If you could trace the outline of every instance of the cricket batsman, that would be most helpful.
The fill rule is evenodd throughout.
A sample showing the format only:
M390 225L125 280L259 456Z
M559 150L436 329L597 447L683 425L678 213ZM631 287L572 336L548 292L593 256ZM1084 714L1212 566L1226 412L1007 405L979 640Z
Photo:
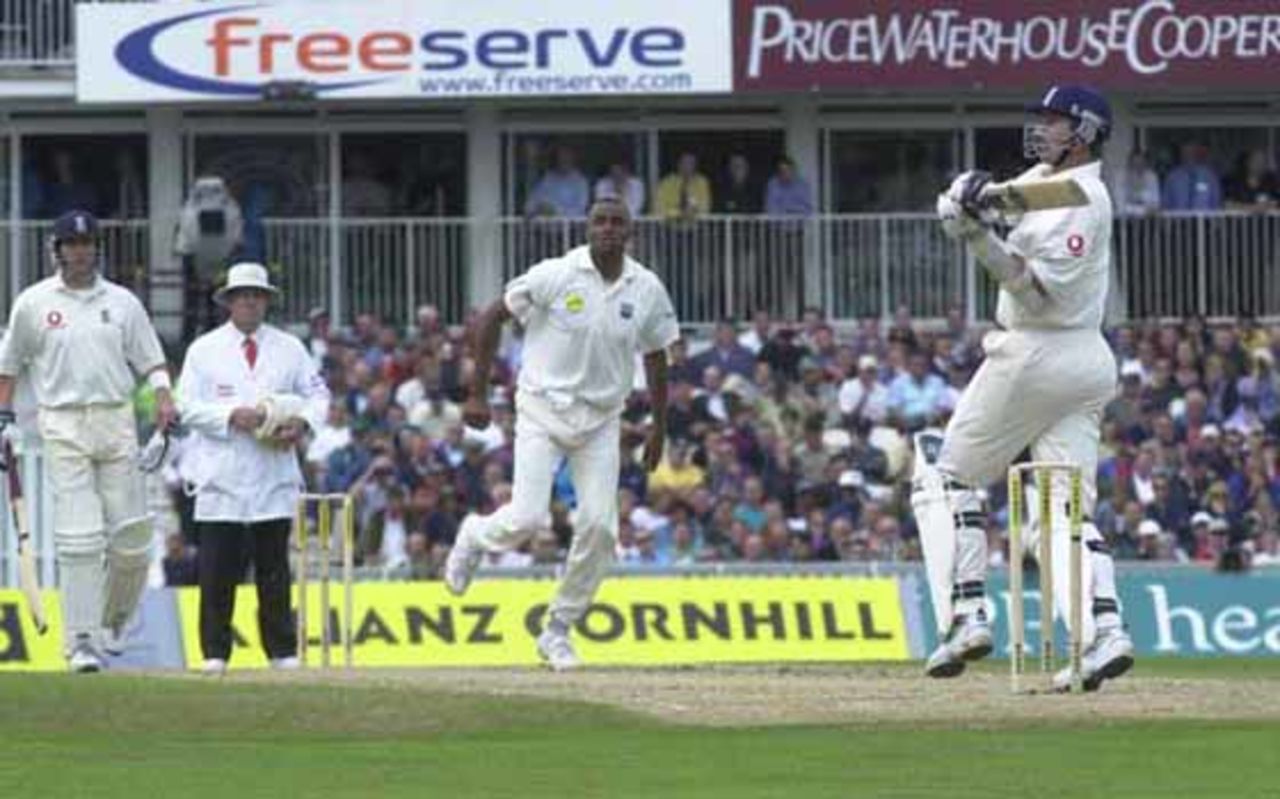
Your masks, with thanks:
M1133 664L1133 645L1121 622L1111 553L1091 518L1096 501L1096 476L1101 415L1115 391L1117 363L1101 332L1111 263L1112 205L1100 175L1100 154L1111 127L1111 111L1104 97L1088 87L1063 85L1050 87L1028 110L1030 117L1024 129L1024 155L1038 163L1013 181L1017 184L1051 180L1075 181L1088 201L1076 206L1032 211L1004 220L1013 227L1003 240L991 227L998 219L982 201L991 176L980 172L964 172L938 197L937 212L945 234L960 241L999 285L997 326L982 342L987 358L964 393L944 434L918 433L912 496L941 643L926 662L927 675L952 678L994 648L985 606L988 555L979 490L1003 478L1014 459L1029 446L1033 460L1076 463L1083 472L1085 556L1083 560L1083 684L1087 691L1126 672ZM1053 529L1068 530L1068 477L1059 474L1053 482ZM1053 570L1068 573L1069 539L1063 534L1052 543ZM1059 579L1053 588L1060 617L1069 618L1069 583ZM1070 690L1069 667L1055 675L1055 688ZM1027 545L1035 552L1039 523L1028 530Z
M145 309L132 293L98 274L97 220L87 211L71 211L55 221L49 249L57 273L24 290L15 300L6 336L0 344L0 431L14 421L13 400L15 379L25 372L31 377L39 407L38 422L54 497L53 532L62 588L65 650L71 672L98 672L103 666L102 655L123 650L123 627L135 610L146 584L153 524L146 507L143 478L136 461L138 443L131 399L138 379L145 378L156 391L156 427L166 430L176 419L164 353Z

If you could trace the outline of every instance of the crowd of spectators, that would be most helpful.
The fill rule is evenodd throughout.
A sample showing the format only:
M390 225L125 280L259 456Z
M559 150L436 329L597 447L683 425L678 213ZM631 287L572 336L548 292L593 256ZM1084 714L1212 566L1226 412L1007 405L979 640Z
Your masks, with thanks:
M662 467L648 475L637 460L648 409L642 386L626 407L623 426L618 559L624 564L664 567L707 562L918 561L920 552L909 502L910 433L927 425L942 426L982 359L981 333L955 308L941 327L915 324L904 309L885 323L871 318L837 331L812 308L796 323L780 324L760 312L745 326L721 322L706 341L684 340L672 349L668 450ZM1266 328L1249 321L1212 328L1195 321L1109 330L1119 364L1118 391L1103 420L1096 521L1121 559L1192 562L1240 567L1280 562L1277 525L1280 491L1280 325ZM465 512L489 512L511 495L514 378L520 365L520 339L513 333L503 343L493 390L494 425L482 432L463 427L460 409L475 369L464 326L445 326L435 308L423 307L407 335L367 314L356 317L350 330L334 331L323 309L314 311L306 341L334 393L330 413L304 452L309 478L319 491L353 491L358 500L358 562L393 578L436 578ZM523 550L490 557L490 567L559 563L570 540L574 498L566 468L555 481L552 525ZM1006 496L994 485L987 500L993 563L1003 560ZM173 536L165 570L181 580L194 542Z
M1167 211L1223 211L1265 212L1280 209L1280 179L1270 166L1266 150L1257 149L1241 152L1236 159L1234 167L1225 177L1212 164L1209 147L1191 140L1180 147L1180 162L1169 170L1162 180L1141 150L1132 151L1126 166L1112 181L1116 210L1127 215L1147 215Z
M723 173L714 179L703 172L696 153L685 151L676 156L674 168L658 181L650 206L647 188L627 160L615 160L593 184L579 167L576 151L570 145L555 146L551 164L529 186L524 205L525 215L538 218L585 218L591 199L616 198L624 201L634 217L651 214L669 220L691 220L708 213L743 214L766 214L772 216L803 216L813 214L815 198L809 182L798 173L794 161L786 155L778 157L767 180L759 182L753 174L750 160L742 153L731 153L724 160Z

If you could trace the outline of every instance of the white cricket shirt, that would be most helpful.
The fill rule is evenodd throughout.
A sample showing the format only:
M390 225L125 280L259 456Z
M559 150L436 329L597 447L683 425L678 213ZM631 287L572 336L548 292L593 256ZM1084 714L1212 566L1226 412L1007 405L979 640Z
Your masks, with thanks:
M1003 288L999 292L996 320L1007 329L1099 329L1103 323L1111 265L1112 201L1101 177L1101 163L1096 161L1051 174L1049 165L1040 164L1024 172L1015 181L1074 178L1089 197L1089 204L1081 207L1024 213L1006 240L1016 252L1024 257L1050 296L1047 306L1038 312L1028 308Z
M544 260L510 282L505 289L504 303L525 329L519 390L546 397L553 405L566 405L576 399L607 413L620 409L634 383L636 353L646 354L665 349L679 337L678 324L669 295L657 275L627 256L621 276L608 286L590 258L588 246L580 246L560 258Z
M133 293L99 275L88 289L68 289L59 273L28 287L14 302L7 334L0 346L0 374L16 377L28 370L40 407L61 408L93 404L130 403L138 378L166 362L163 350L145 309Z

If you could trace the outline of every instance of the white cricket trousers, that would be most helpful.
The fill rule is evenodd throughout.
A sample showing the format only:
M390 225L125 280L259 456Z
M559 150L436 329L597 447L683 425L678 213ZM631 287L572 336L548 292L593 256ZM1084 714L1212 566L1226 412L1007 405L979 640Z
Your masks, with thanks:
M568 458L577 504L573 517L574 535L563 579L549 610L549 617L569 627L585 613L614 558L618 529L618 479L620 464L620 413L606 413L576 401L564 408L554 407L547 399L518 391L515 434L513 491L511 501L474 525L477 544L490 552L518 548L536 532L551 526L550 503L555 471L562 457Z
M982 343L987 357L962 396L948 425L939 459L939 468L961 482L978 489L1004 479L1011 462L1029 445L1036 460L1078 463L1083 471L1086 515L1092 513L1096 497L1096 474L1101 417L1106 404L1116 395L1117 362L1101 333L1094 330L1021 330L989 332Z
M991 332L982 341L987 358L966 389L947 428L938 468L970 488L981 488L1004 479L1009 465L1029 445L1033 460L1076 463L1082 470L1083 515L1092 518L1097 496L1096 480L1101 420L1104 408L1116 392L1117 361L1101 333L1095 330L1020 330ZM1094 635L1094 614L1089 612L1091 598L1094 612L1111 620L1115 602L1113 564L1098 529L1090 522L1084 526L1084 539L1091 553L1084 558L1082 589L1085 610L1082 638L1089 643ZM1052 484L1055 535L1052 547L1056 605L1065 619L1070 595L1066 578L1069 553L1066 506L1070 482L1065 475L1055 475ZM1039 533L1038 522L1029 528L1025 543L1034 553ZM980 574L956 574L959 582L982 579ZM977 562L960 552L957 563ZM985 571L985 562L974 567Z
M144 481L136 462L138 444L133 408L130 404L40 408L38 419L53 498L53 529L57 559L62 576L64 643L69 650L79 634L96 636L102 625L104 580L104 558L112 532L147 515Z

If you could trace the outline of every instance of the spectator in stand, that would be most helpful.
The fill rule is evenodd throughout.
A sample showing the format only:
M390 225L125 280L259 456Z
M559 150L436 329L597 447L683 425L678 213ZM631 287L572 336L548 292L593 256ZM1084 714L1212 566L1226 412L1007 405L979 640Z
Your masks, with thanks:
M711 210L712 200L711 186L706 176L698 172L697 156L690 152L685 152L679 156L675 171L662 178L658 186L656 197L656 211L658 215L669 220L693 220Z
M909 357L908 372L895 378L889 389L889 408L891 413L905 425L908 430L918 430L924 427L937 424L946 394L946 385L938 375L929 372L929 358L923 351L915 350Z
M595 199L618 199L628 207L633 219L641 217L645 211L646 193L644 182L633 174L629 163L625 160L619 160L610 165L608 173L598 180L595 186Z
M1266 150L1255 150L1240 154L1236 169L1225 182L1224 192L1227 209L1257 213L1275 210L1280 202L1280 179L1275 171L1270 168Z
M555 151L555 166L544 174L534 187L526 203L525 212L528 216L541 217L581 218L585 216L590 199L590 189L587 179L577 167L576 151L566 145L558 145Z
M703 391L695 397L694 407L697 420L713 426L729 422L732 402L729 394L723 389L724 373L720 368L712 364L704 368L702 381Z
M809 351L799 340L799 336L794 328L785 327L778 330L776 334L766 342L757 355L759 359L768 363L774 376L785 381L793 381L799 379L799 364Z
M715 192L716 202L715 209L718 213L735 215L758 214L763 210L759 186L752 178L748 159L740 153L733 153L728 159L725 177Z
M770 216L808 216L814 212L812 191L807 181L797 173L794 161L789 156L783 156L778 160L775 173L768 181L765 198L765 213Z
M648 478L648 483L651 490L668 492L679 500L691 501L694 493L705 484L705 471L689 459L690 451L689 442L673 435L665 460Z
M1181 147L1181 163L1166 176L1162 196L1164 209L1171 211L1217 211L1223 208L1223 197L1220 177L1210 164L1208 148L1199 142L1188 142Z
M308 313L308 332L304 340L305 345L312 358L317 370L324 371L326 365L325 361L330 351L331 319L329 312L324 307L314 307Z
M384 217L390 215L393 204L391 188L379 178L376 171L368 157L356 149L344 159L345 174L342 186L342 211L345 216Z
M1115 206L1121 214L1139 216L1151 215L1159 212L1161 207L1161 194L1159 178L1148 162L1145 153L1136 149L1131 152L1126 168L1115 180Z
M751 351L739 343L734 325L730 320L721 320L715 327L713 344L710 348L691 359L690 364L699 373L705 375L708 366L717 366L723 376L736 375L745 378L750 378L754 370L755 356Z
M738 343L748 350L753 356L758 355L766 343L770 340L773 330L773 323L769 311L762 309L758 309L753 313L751 327L738 337Z

